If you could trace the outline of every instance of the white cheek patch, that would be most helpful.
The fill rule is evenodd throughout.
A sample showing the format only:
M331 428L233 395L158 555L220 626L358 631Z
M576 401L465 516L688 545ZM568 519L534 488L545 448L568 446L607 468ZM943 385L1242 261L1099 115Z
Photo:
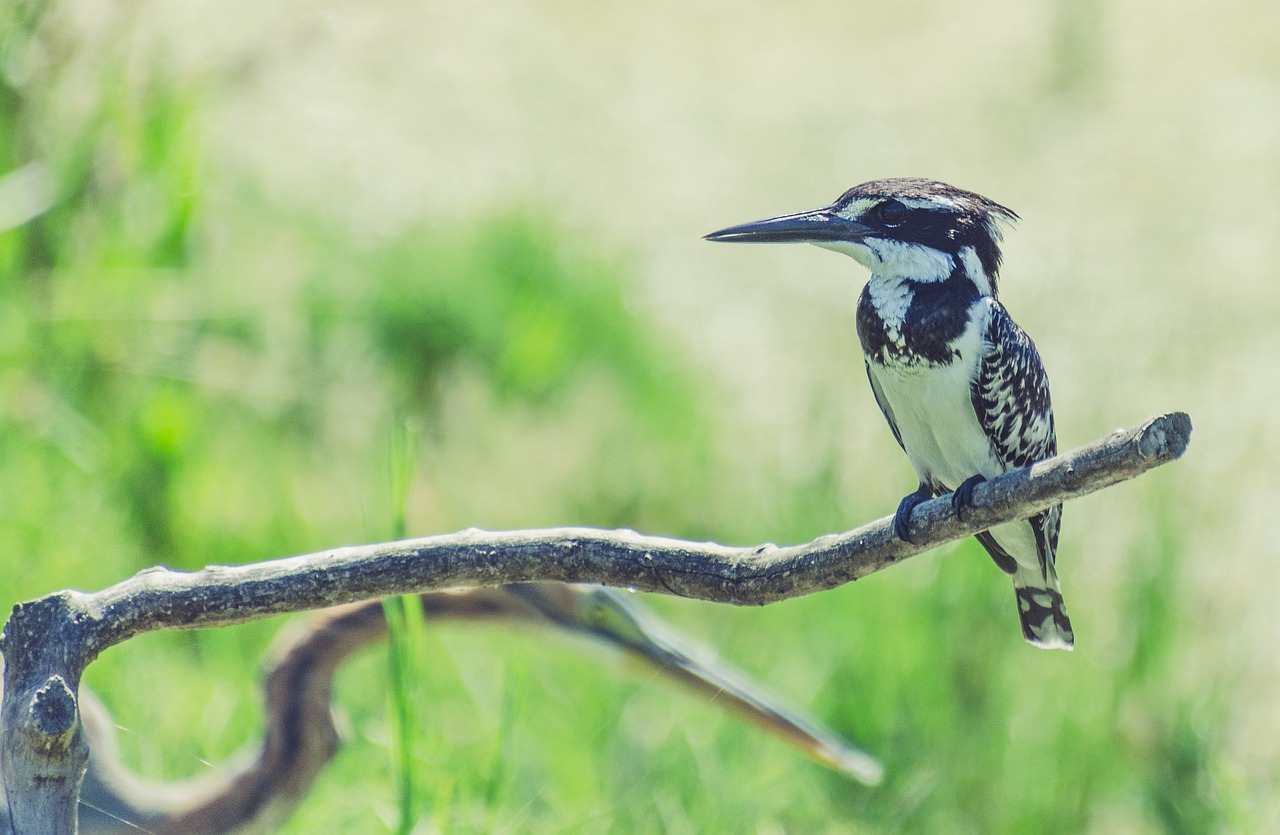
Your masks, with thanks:
M816 246L850 256L856 261L874 272L879 266L879 260L868 247L867 242L863 241L838 241L817 241L813 242Z
M949 254L927 246L877 238L868 238L863 242L878 263L871 267L873 272L888 277L907 278L920 283L943 281L949 277L955 268L954 259Z
M812 242L818 247L848 255L871 271L873 275L891 279L905 278L920 283L942 281L948 278L955 268L955 262L950 254L922 245L902 242L873 237L869 237L859 241L818 241ZM976 264L976 254L970 249Z
M973 281L982 295L993 296L990 279L985 271L974 247L968 246L961 249L959 255L961 263L966 273Z

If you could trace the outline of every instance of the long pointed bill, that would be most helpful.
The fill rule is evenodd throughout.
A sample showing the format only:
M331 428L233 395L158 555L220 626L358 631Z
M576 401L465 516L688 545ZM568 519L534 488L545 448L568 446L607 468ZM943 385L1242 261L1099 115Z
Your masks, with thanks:
M705 240L723 242L766 243L793 242L820 243L838 241L857 241L874 231L870 227L838 215L832 207L793 214L737 225L704 236Z

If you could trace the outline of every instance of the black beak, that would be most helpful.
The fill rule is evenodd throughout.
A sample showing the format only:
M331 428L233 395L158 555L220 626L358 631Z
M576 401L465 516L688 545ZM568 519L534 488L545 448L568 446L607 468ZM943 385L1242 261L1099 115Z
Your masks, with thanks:
M858 241L874 231L870 226L839 216L832 206L822 209L788 215L732 226L704 236L709 241L754 243Z

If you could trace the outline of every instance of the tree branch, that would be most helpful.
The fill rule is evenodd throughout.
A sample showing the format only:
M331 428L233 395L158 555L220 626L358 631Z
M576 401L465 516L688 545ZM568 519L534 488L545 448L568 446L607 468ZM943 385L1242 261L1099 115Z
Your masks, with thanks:
M387 631L382 602L367 601L325 610L304 621L294 621L276 638L264 680L265 732L259 748L234 757L216 771L183 781L161 783L143 780L120 763L111 716L86 688L80 688L80 707L92 753L83 787L79 825L82 833L126 835L140 831L162 835L208 835L244 831L265 831L278 827L304 797L338 747L339 735L333 720L331 701L334 676L340 664L355 651L383 638ZM608 588L542 583L422 593L419 597L426 621L433 624L444 621L506 624L527 633L530 627L547 628L612 648L718 708L732 711L826 766L867 784L878 783L883 773L878 763L802 710L792 708L743 673L675 633L634 598Z
M913 513L910 531L915 545L896 538L888 517L844 534L824 536L801 546L764 545L742 548L580 528L492 533L476 530L398 542L355 547L242 566L214 566L189 574L155 567L95 594L66 591L15 605L1 645L6 659L0 762L14 832L73 832L76 795L87 756L74 699L82 671L102 650L145 631L212 627L396 594L545 580L604 584L737 604L763 604L838 586L929 549L1136 476L1181 455L1190 441L1191 423L1187 414L1172 412L1060 456L977 485L964 522L957 518L946 496L919 505Z

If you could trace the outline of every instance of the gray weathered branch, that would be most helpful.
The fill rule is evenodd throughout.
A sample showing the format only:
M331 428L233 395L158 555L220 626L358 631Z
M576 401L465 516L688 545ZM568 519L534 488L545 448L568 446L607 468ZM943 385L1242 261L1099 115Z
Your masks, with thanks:
M381 601L367 601L322 611L311 618L293 622L276 639L264 679L265 734L258 748L233 758L217 770L185 781L159 783L142 780L119 761L111 718L86 688L80 689L80 708L92 752L82 791L79 821L82 834L129 835L142 831L156 835L219 835L232 832L274 830L289 816L337 750L339 737L330 705L335 672L344 659L388 633ZM878 763L802 710L790 707L750 677L668 629L635 598L604 587L541 583L430 592L418 596L426 622L478 622L548 628L612 648L719 708L733 711L773 736L796 747L816 761L867 784L879 783L882 773Z
M1 711L0 766L14 832L74 832L74 809L87 755L75 699L81 672L104 649L146 631L211 627L394 594L548 580L626 587L736 604L763 604L835 587L942 544L1126 480L1180 456L1189 442L1191 425L1188 415L1172 412L1057 457L976 486L972 506L961 522L946 496L919 505L911 518L912 545L895 537L889 517L844 534L824 536L802 546L735 547L580 528L494 533L477 531L356 547L242 566L213 566L190 574L155 568L94 594L66 591L16 605L4 631L5 697Z

